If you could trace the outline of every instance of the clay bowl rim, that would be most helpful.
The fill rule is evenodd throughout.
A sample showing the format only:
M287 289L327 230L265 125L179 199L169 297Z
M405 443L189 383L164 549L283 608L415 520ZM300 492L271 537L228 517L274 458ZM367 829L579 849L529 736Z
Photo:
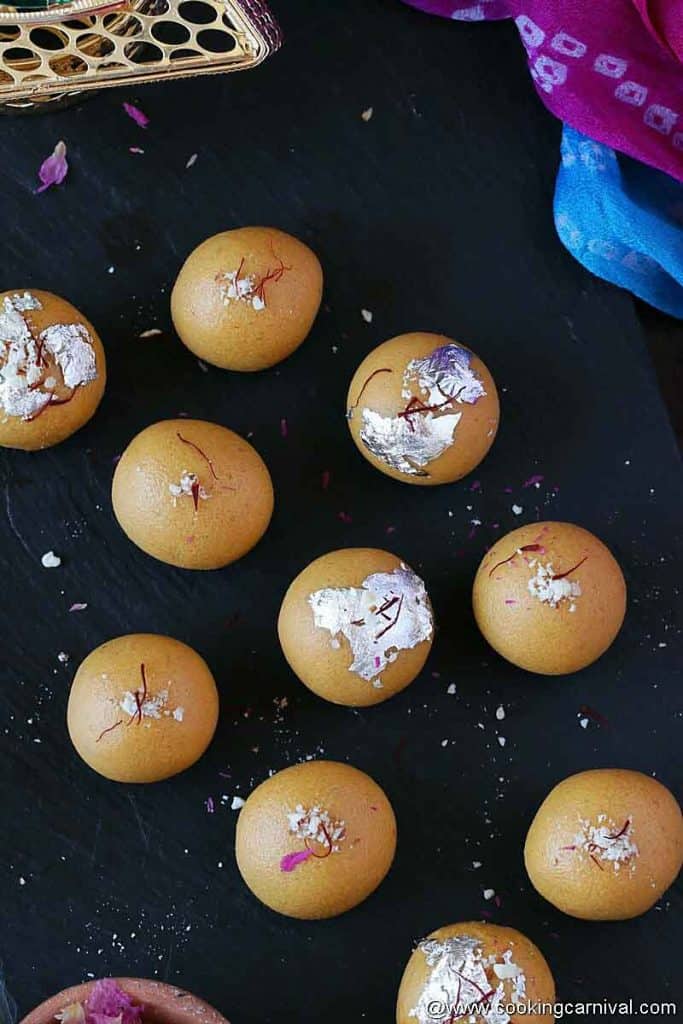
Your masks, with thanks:
M114 977L114 981L126 992L146 1007L145 1019L155 1024L229 1024L228 1020L207 1002L178 986L151 979L124 977ZM72 1002L83 1002L99 979L93 979L64 989L45 1000L23 1017L19 1024L53 1024L56 1014Z

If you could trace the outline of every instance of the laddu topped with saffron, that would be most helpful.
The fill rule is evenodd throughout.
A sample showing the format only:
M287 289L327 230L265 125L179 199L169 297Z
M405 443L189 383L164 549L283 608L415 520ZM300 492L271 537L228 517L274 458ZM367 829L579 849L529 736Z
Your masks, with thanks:
M251 444L232 431L220 425L198 420L177 419L162 421L147 427L131 441L117 464L112 485L112 498L115 516L127 536L145 552L162 561L182 568L207 570L221 568L243 556L258 542L269 525L274 503L272 483L267 467Z
M473 585L473 607L478 626L486 639L497 652L514 664L529 671L549 675L568 674L588 666L608 650L621 628L626 608L626 586L619 564L604 543L588 531L574 524L555 522L534 522L506 534L491 547L481 562Z
M683 863L683 820L677 800L662 783L640 772L622 769L596 769L570 776L554 787L542 803L528 831L524 854L527 871L534 887L557 908L574 917L591 920L622 920L643 914L655 904L676 878Z
M370 895L382 881L391 866L396 848L396 823L392 807L382 789L366 774L346 764L323 761L309 761L284 770L270 777L253 791L240 812L236 838L236 854L239 870L246 884L260 901L281 914L302 919L316 919L336 916L354 907Z
M213 737L218 717L218 693L212 674L203 659L190 647L169 637L150 634L130 634L106 642L90 653L80 665L73 682L68 702L67 719L68 730L76 751L89 766L100 774L115 781L133 783L153 782L168 778L189 767L201 757Z
M183 343L199 358L220 368L241 371L256 371L275 365L295 351L308 335L319 310L322 294L323 274L318 258L303 242L275 228L245 227L222 232L207 239L190 254L180 271L171 296L171 308L174 325Z

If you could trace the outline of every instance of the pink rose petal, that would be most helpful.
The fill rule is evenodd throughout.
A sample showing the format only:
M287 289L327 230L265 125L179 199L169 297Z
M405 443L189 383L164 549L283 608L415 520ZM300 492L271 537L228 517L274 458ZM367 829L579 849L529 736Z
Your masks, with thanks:
M141 128L146 128L149 123L149 119L145 113L139 108L133 104L126 102L123 103L123 108L126 114Z
M86 610L88 606L87 603L74 603L69 607L69 612L74 612Z
M120 988L114 979L108 978L96 982L85 1004L86 1024L138 1024L143 1012L143 1006L133 1003L132 999Z
M296 867L307 860L312 856L312 852L309 848L305 850L285 855L281 860L280 865L280 871L289 873L296 869Z
M39 169L38 174L41 184L35 192L41 193L54 185L58 185L62 183L66 177L69 167L66 156L67 150L64 141L59 141L56 145L51 155L46 158Z
M538 485L543 482L544 476L540 474L534 474L523 483L523 487L526 488Z
M288 438L288 424L287 419L283 417L280 422L280 430L282 438Z

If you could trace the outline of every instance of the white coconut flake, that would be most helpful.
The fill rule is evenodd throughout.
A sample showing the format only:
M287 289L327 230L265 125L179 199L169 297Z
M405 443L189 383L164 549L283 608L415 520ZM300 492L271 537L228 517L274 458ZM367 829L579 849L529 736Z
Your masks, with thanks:
M132 718L137 716L145 718L160 719L168 698L168 691L164 690L155 695L150 695L142 702L140 694L126 691L119 703L121 710Z
M61 558L56 555L51 549L42 555L41 560L41 564L46 568L58 568L61 564Z
M221 277L221 297L224 305L228 306L233 302L240 302L248 304L256 311L262 311L265 307L264 297L259 290L254 275L247 275L240 277L240 268L225 272Z
M633 839L634 829L632 815L628 815L625 820L619 822L602 813L597 816L595 824L586 819L579 819L581 827L573 842L566 850L570 852L577 851L594 859L604 865L612 865L614 872L618 873L624 865L628 865L630 872L635 871L639 850Z
M194 500L195 488L198 499L207 500L210 496L199 482L197 475L186 470L183 470L178 483L169 483L168 489L173 499L174 507L177 503L177 500L184 496L189 496Z
M245 806L246 801L241 797L234 795L230 805L232 810L239 810Z
M424 582L402 562L399 567L389 573L376 573L367 577L360 587L330 587L312 593L307 600L313 611L315 627L330 631L332 648L339 648L341 635L349 642L353 656L349 671L376 685L382 671L397 658L401 650L411 649L433 636L433 617Z
M340 852L340 844L346 837L345 821L341 820L335 820L328 811L316 805L306 809L302 804L297 804L294 810L287 813L288 826L290 834L303 841L312 840L334 853Z
M539 561L536 565L536 573L528 582L528 589L531 595L543 603L547 603L550 607L555 608L564 601L569 601L573 604L574 599L580 597L582 592L578 581L571 580L566 576L557 578L551 563L543 564Z
M361 315L363 319L366 323L371 324L373 320L373 314L370 310L366 309L361 309Z
M143 693L139 690L135 692L126 691L119 703L120 709L132 719L137 718L140 722L144 719L160 720L162 717L171 718L180 723L184 720L185 709L180 706L169 708L169 690L166 688L155 694L148 693L143 700Z

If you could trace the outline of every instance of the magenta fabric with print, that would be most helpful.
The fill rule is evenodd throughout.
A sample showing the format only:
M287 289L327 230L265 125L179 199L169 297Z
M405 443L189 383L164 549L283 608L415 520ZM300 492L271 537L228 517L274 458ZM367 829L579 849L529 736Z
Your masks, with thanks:
M478 0L403 0L418 9L461 21L481 21L513 17L527 53L530 72L540 96L553 114L582 133L683 180L683 0Z

